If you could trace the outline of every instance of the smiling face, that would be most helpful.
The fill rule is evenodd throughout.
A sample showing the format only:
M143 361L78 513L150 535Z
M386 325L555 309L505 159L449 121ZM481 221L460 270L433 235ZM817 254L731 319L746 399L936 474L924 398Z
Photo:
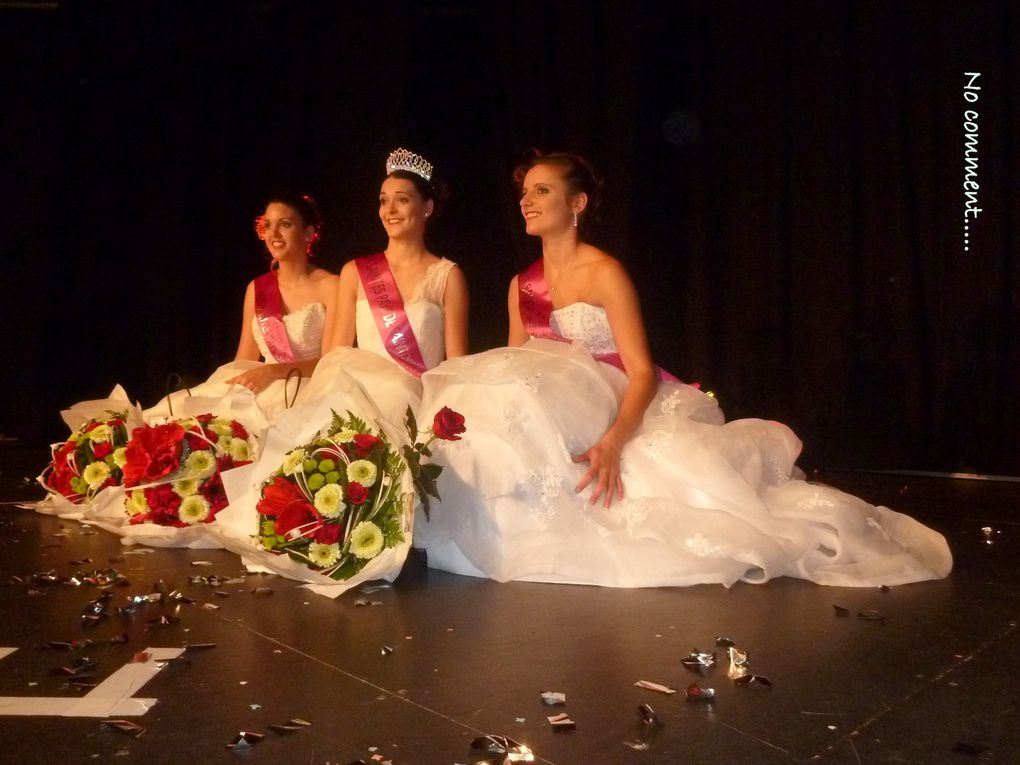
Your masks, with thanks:
M529 169L524 178L521 190L520 207L528 234L538 236L561 234L574 227L574 212L581 213L584 209L587 199L585 194L572 194L560 168L550 164L537 164Z
M256 226L257 233L264 241L271 257L277 261L307 258L308 247L314 235L314 227L306 226L300 214L293 207L281 202L272 202L267 205L264 213L258 220Z
M424 199L412 181L404 178L389 176L384 181L381 187L379 197L379 217L390 239L408 239L415 240L423 238L427 218L432 212L434 205L433 201Z

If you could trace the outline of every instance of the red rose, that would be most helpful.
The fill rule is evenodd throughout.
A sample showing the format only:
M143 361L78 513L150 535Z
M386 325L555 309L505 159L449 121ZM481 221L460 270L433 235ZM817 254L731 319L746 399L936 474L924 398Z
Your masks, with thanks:
M249 433L242 424L236 421L232 421L230 425L233 437L237 438L248 439L249 437Z
M257 504L257 511L264 515L278 516L289 503L296 500L306 501L306 497L297 485L283 476L278 475L273 478L271 483L263 487L261 497Z
M341 534L341 528L339 524L324 524L316 531L314 539L316 543L323 544L334 544L339 542Z
M445 406L436 413L432 427L432 431L436 437L445 440L453 441L460 440L460 434L466 431L464 416Z
M357 482L349 482L346 488L346 497L349 502L354 505L361 505L367 500L369 492L365 486Z
M368 455L375 446L381 442L379 438L373 435L367 434L358 434L354 436L354 440L358 453L358 457L364 457Z
M101 442L103 443L98 443L93 446L93 455L96 460L104 460L113 450L113 446L108 442Z

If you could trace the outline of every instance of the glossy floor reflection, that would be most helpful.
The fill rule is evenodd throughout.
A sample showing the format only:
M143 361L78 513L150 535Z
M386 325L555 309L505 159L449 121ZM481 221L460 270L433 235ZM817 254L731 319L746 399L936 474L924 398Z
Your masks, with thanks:
M393 588L350 592L334 601L308 593L286 579L243 573L237 557L223 551L155 550L137 553L109 534L5 505L0 513L0 646L15 650L0 659L0 725L5 763L298 763L344 765L355 761L424 765L478 762L469 743L480 734L504 734L529 745L543 763L951 763L1020 761L1016 668L1020 660L1020 571L1017 566L1019 484L827 472L819 479L914 515L948 535L957 568L948 580L881 590L826 588L788 578L757 585L628 590L521 583L501 584L431 571L415 556ZM188 650L129 695L158 700L145 714L128 718L147 730L139 739L101 726L91 685L127 677L122 669L141 651L215 643ZM92 584L47 583L32 575L52 570L57 579L113 567L130 583L113 589L106 611L130 605L129 596L150 594L158 581L194 601L148 602L85 627L82 611L105 591ZM770 678L773 687L738 687L726 677L727 663L696 674L680 663L691 650L713 651L720 635L749 653L751 669ZM37 495L23 480L46 455L7 450L0 465L0 498L11 502ZM65 699L71 716L15 715L32 698ZM686 702L682 689L694 682L716 691L714 702ZM265 735L247 751L226 749L242 730ZM577 729L555 733L545 718L564 711ZM669 696L633 686L642 679L682 690ZM650 704L662 724L647 727L637 714L640 704ZM564 692L564 707L544 706L542 691ZM269 728L298 718L312 724L278 734ZM86 657L98 664L74 677L74 660ZM188 580L213 575L237 580L211 585ZM857 618L873 610L883 619Z

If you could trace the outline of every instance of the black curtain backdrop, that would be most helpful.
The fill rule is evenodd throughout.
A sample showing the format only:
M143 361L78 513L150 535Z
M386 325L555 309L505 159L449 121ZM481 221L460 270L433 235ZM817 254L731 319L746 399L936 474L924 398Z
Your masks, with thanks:
M317 197L327 221L319 261L334 271L348 258L379 250L385 242L374 203L387 152L401 144L432 158L455 193L430 235L433 250L462 263L472 288L472 347L478 351L505 343L507 281L539 251L523 235L509 174L524 148L579 150L593 159L608 183L596 243L625 260L639 286L655 356L662 365L715 391L730 417L758 416L786 421L803 437L807 465L1020 473L1018 382L1020 367L1020 267L1017 260L1018 8L1012 2L674 2L562 2L305 3L259 2L179 3L0 2L4 41L0 85L4 357L0 432L33 444L63 436L57 411L78 400L105 396L117 381L146 406L160 397L168 372L199 380L234 355L245 283L267 266L250 224L270 193L287 187ZM976 111L977 215L965 221L965 114Z

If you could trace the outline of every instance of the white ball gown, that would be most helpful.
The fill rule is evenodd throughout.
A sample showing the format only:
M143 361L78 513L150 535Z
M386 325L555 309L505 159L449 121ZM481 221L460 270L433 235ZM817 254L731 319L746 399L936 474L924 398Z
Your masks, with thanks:
M904 514L871 504L831 487L801 480L795 461L802 445L791 429L777 422L748 418L726 423L715 399L681 383L661 382L639 430L621 453L625 498L609 508L585 504L591 489L578 496L574 490L588 466L570 461L597 441L613 422L627 381L624 372L591 356L617 351L603 308L577 302L551 313L551 328L572 343L533 338L520 348L502 348L445 362L423 376L422 421L446 404L465 416L467 429L461 441L440 444L435 461L445 467L439 487L443 502L433 505L431 522L418 518L414 545L426 548L430 567L504 581L519 580L630 587L766 581L782 574L838 587L893 585L945 577L953 565L944 537Z
M376 567L366 567L357 578L341 583L324 582L323 576L285 558L260 549L253 538L258 523L257 503L262 482L282 464L286 452L310 441L329 426L333 412L351 412L386 434L391 445L398 448L409 441L402 422L408 405L417 412L421 398L420 378L400 366L389 354L363 287L360 282L356 310L357 348L341 347L331 350L320 359L310 380L301 390L297 406L279 412L267 430L259 460L223 478L230 502L209 529L224 546L241 555L250 570L266 570L305 581L312 590L333 597L366 578L395 578L402 564L409 545L387 560L385 572ZM443 258L432 265L410 299L402 303L426 368L437 365L445 356L445 327L443 300L448 275L455 264ZM408 527L406 536L410 541L411 531Z

